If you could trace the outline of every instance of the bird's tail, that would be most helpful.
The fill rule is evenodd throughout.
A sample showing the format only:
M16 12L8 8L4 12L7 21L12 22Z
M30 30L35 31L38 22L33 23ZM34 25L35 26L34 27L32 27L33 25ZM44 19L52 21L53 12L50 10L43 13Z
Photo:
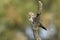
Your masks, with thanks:
M40 27L46 30L47 30L40 22L39 27Z

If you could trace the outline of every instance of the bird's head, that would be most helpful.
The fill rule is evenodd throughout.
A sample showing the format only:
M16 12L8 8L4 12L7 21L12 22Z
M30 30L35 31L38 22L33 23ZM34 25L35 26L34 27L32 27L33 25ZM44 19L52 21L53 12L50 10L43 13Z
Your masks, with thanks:
M28 15L29 21L32 22L33 22L33 18L35 18L36 17L33 12L29 12Z

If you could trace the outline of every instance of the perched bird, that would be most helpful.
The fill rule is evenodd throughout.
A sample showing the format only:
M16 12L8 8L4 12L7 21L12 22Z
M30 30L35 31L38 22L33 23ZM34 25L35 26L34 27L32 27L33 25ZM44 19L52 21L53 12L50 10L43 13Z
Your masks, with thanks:
M56 40L57 34L57 29L54 23L53 22L53 15L49 14L44 14L42 18L43 18L43 19L42 23L44 24L46 24L44 26L46 26L47 30L48 31L44 30L45 27L43 29L41 28L39 30L39 36L41 39L42 40ZM31 27L32 26L28 26L25 31L27 35L28 37L29 35L30 40L34 40L34 36L33 31ZM42 27L42 24L40 25L40 22L38 25L41 27ZM35 17L34 15L33 18ZM32 18L31 17L31 19L32 19ZM31 21L31 20L30 19L30 21ZM32 22L33 22L33 21L32 20Z
M38 22L38 27L40 27L46 30L48 30L41 24L43 23L40 23L38 18L40 15L41 14L34 15L34 13L33 12L29 12L29 21L34 24L34 22Z

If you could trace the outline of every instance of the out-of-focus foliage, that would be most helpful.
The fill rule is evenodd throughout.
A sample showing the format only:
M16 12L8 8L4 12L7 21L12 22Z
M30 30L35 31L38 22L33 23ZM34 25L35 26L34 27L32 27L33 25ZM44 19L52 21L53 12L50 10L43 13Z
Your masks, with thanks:
M36 13L37 9L36 0L0 0L0 40L19 40L21 39L17 39L16 35L16 31L20 31L19 30L24 32L25 29L27 24L28 25L29 25L28 16L28 12L32 11L32 12ZM48 22L47 24L43 22L44 20L44 16L48 16L44 14L46 14L46 13L50 15L51 14L55 16L53 18L55 19L53 19L55 24L58 29L58 35L59 35L57 39L58 40L60 40L60 31L59 33L60 29L60 0L39 0L42 1L43 5L42 16L41 14L41 19L43 23L44 24L48 25ZM23 35L22 36L23 39L20 40L24 40ZM47 18L45 21L48 20ZM26 37L25 33L23 33L25 35Z

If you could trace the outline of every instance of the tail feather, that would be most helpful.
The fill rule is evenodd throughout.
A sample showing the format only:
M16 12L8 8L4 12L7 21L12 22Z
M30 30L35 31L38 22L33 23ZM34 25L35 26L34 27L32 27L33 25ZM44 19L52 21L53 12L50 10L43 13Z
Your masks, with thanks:
M48 30L41 24L40 23L39 27L44 28L42 29Z

